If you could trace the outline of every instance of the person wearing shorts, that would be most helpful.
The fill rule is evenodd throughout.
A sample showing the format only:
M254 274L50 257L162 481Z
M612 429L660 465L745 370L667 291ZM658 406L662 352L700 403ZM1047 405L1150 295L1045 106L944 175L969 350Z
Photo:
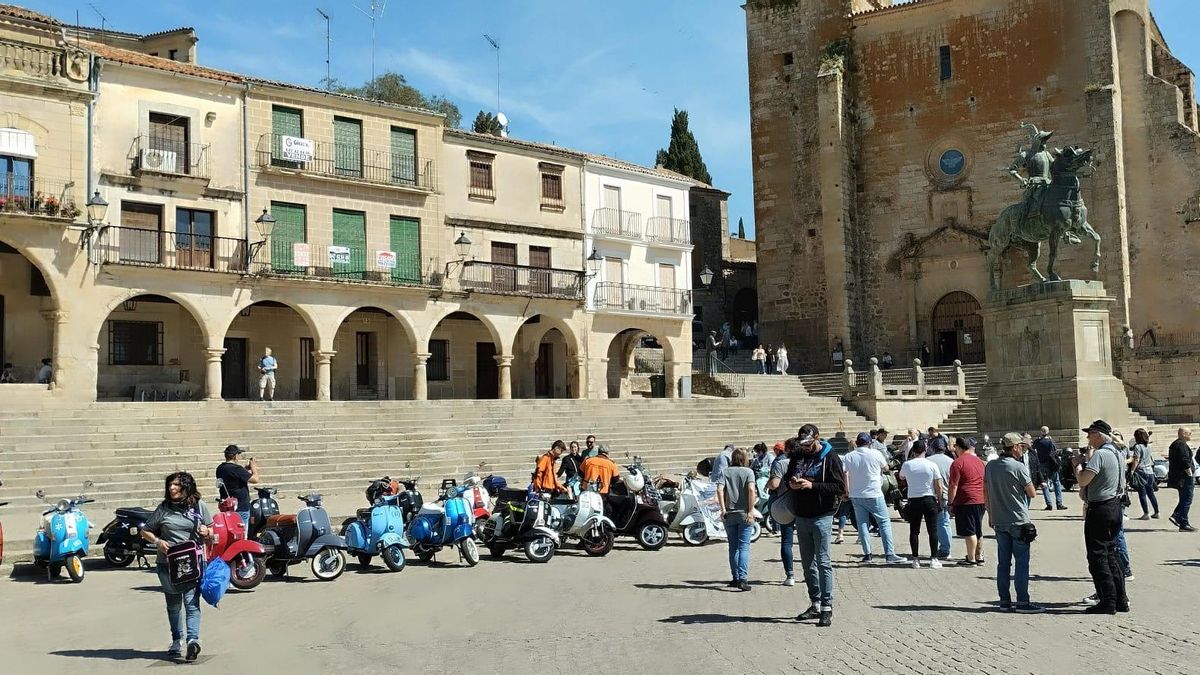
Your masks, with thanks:
M264 356L259 360L258 367L260 372L259 389L260 400L273 401L274 394L276 383L276 378L277 362L270 347L264 348Z
M960 438L955 439L954 450L957 456L950 468L948 499L956 522L957 535L964 538L966 553L961 565L982 565L984 561L982 549L983 519L985 512L984 487L984 474L985 464L974 452L975 442L973 438Z

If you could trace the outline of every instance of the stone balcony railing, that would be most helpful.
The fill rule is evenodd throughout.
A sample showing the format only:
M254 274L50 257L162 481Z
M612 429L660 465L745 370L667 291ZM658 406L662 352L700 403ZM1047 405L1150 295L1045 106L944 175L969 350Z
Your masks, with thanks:
M844 360L842 397L847 400L863 398L882 399L919 399L960 400L966 397L966 377L960 361L955 360L951 368L925 368L919 359L914 359L912 370L883 370L879 368L878 359L872 357L869 362L868 371L856 372L850 359Z

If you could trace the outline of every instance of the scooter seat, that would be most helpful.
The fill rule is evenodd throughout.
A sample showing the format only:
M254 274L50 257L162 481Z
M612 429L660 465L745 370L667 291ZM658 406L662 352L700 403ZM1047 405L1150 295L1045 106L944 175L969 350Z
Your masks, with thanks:
M367 507L369 508L362 508L358 509L356 513L356 517L360 520L369 521L371 518L373 508Z
M267 517L266 526L295 526L297 523L297 516L294 514L278 514Z
M116 508L116 515L121 516L145 520L149 518L152 514L152 511L139 507Z

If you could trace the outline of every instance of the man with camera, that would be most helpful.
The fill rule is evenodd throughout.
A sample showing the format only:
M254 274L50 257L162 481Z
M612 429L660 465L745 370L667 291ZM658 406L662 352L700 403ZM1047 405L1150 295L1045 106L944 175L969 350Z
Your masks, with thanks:
M1125 584L1125 574L1118 546L1118 536L1122 527L1124 502L1128 500L1124 478L1124 463L1113 443L1113 429L1103 420L1097 420L1082 430L1088 434L1088 448L1071 459L1075 473L1086 503L1084 537L1090 573L1096 586L1098 604L1084 610L1091 614L1111 614L1130 611Z
M997 546L997 585L1001 609L1031 614L1043 612L1045 608L1030 602L1029 587L1030 546L1036 537L1036 529L1029 519L1029 500L1035 496L1035 490L1028 468L1022 459L1029 450L1029 441L1019 433L1007 433L1002 440L1002 451L998 459L987 463L984 469L983 496L990 526L994 529ZM1017 604L1011 602L1010 577L1016 589ZM1015 576L1010 573L1015 559Z
M260 479L256 462L253 456L244 467L236 461L245 451L236 445L231 444L224 449L224 462L217 466L215 475L224 492L221 497L229 496L237 499L237 511L244 524L248 523L251 501L248 485L259 483Z

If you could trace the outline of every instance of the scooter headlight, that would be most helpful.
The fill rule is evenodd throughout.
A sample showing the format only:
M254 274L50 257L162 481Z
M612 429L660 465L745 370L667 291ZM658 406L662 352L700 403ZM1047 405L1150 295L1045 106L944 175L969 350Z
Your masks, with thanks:
M70 501L65 499L60 499L56 506L56 510L64 512L70 510Z

